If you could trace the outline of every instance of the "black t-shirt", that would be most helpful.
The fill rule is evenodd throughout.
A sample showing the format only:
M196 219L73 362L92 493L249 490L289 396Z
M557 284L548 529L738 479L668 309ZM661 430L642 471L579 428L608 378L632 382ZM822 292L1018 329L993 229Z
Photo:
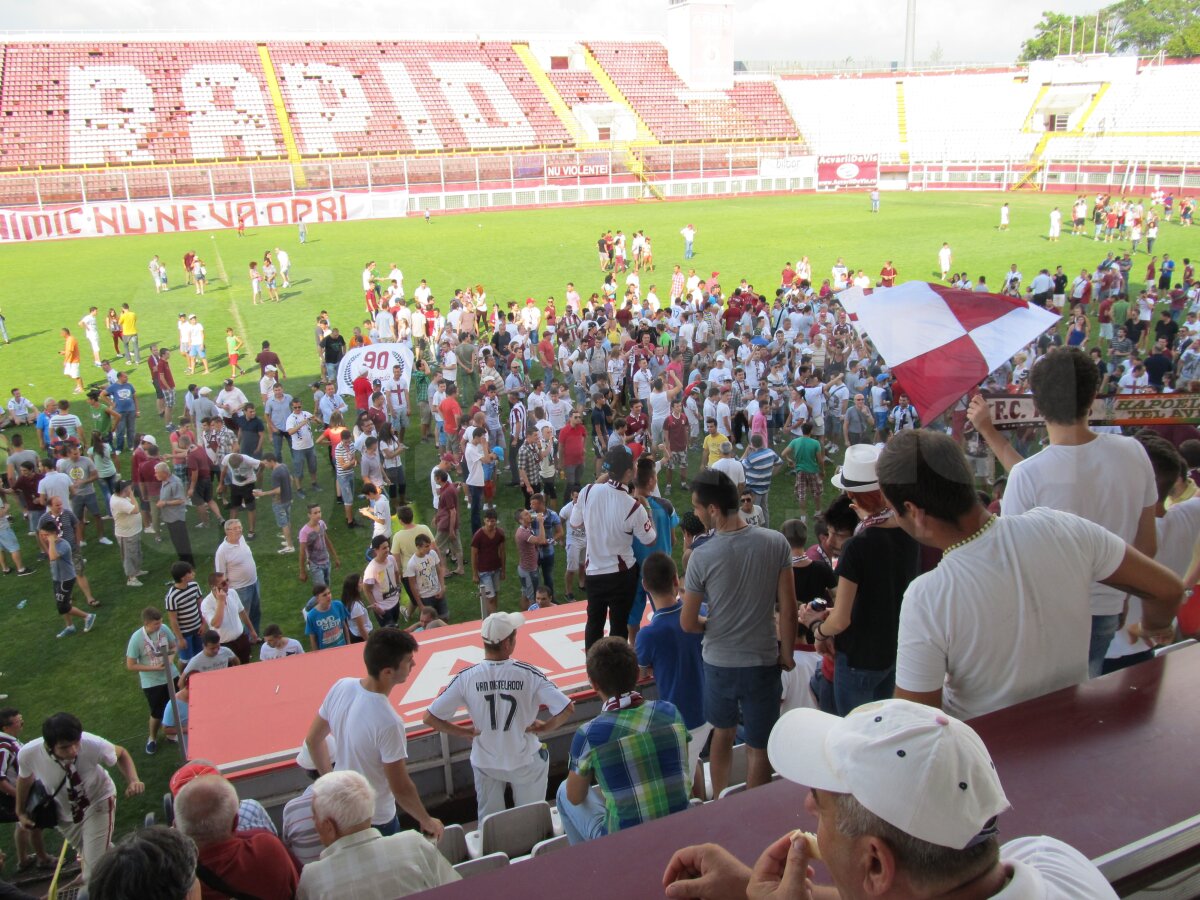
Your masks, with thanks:
M1163 384L1163 376L1167 373L1172 371L1173 365L1170 359L1162 354L1155 353L1150 355L1144 360L1144 364L1149 384L1160 388Z
M1164 321L1160 319L1154 326L1155 336L1156 341L1162 339L1166 339L1168 348L1173 348L1175 343L1176 338L1180 329L1178 324L1169 319Z
M901 529L877 526L865 529L845 543L836 575L857 585L850 626L834 638L836 650L847 655L851 667L879 671L893 667L896 661L899 617L902 597L910 581L919 574L918 544Z
M266 428L263 419L257 416L250 420L243 415L239 415L234 419L237 427L239 443L239 451L244 455L254 456L258 448L259 436Z
M796 601L801 604L808 603L815 599L820 599L832 605L831 600L838 578L829 565L823 561L811 561L808 565L801 567L793 567ZM800 629L802 640L811 643L813 639L810 630L801 625Z
M321 342L324 353L325 362L335 364L341 361L345 353L346 347L346 341L340 334L335 337L331 335L325 337Z

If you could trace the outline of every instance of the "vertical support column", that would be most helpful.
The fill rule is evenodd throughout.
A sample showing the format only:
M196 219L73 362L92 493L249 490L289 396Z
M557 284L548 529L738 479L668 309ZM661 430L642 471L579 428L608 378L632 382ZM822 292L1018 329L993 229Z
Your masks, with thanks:
M123 170L122 175L127 202L132 202L130 192L128 173ZM209 170L210 184L211 187L211 170Z
M174 199L173 187L171 177L171 173L168 168L165 172L167 184L167 191L169 199Z
M78 175L79 181L81 202L86 205L87 201L87 196L86 187L83 174L82 173Z
M215 201L216 197L215 186L212 168L208 168L207 172L210 190L210 199Z

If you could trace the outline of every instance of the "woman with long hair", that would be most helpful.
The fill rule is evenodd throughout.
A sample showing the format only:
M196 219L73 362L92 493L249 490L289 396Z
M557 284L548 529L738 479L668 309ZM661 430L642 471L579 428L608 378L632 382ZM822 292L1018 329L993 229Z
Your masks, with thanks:
M119 319L119 316L115 308L110 308L107 313L106 318L106 328L110 333L114 347L114 353L119 355L122 353L120 341L123 334Z
M104 435L97 432L92 435L87 455L96 467L100 487L106 504L108 504L117 487L118 481L118 471L114 461L112 448L104 439Z
M349 617L350 643L363 643L373 628L367 609L362 599L359 573L353 573L346 576L343 583L340 600L345 608Z
M138 500L133 491L132 481L121 481L116 485L116 489L110 500L110 507L114 521L114 534L122 556L123 567L128 587L142 587L139 577L148 573L142 567L142 556L141 537L143 526Z
M378 447L383 460L384 475L388 483L387 487L389 498L396 504L406 504L406 480L403 466L402 453L405 447L395 434L391 424L385 422L378 428Z

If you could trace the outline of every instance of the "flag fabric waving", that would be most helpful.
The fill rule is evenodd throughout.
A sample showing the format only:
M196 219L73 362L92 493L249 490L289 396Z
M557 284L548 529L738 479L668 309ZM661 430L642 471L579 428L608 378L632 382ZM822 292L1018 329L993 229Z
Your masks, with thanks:
M1058 320L1060 315L1017 298L957 289L914 280L891 288L843 290L838 297L858 335L869 337L919 413L922 422L930 422Z

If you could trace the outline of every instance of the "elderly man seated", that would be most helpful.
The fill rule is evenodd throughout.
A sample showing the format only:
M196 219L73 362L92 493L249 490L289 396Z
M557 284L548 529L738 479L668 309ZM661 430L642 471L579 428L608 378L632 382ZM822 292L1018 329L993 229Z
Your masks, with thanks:
M176 827L194 842L198 851L196 874L201 883L203 900L219 900L226 897L251 896L264 900L292 900L300 878L297 866L278 837L266 831L238 831L238 796L232 784L220 775L203 775L187 783L176 796L174 804Z
M392 900L457 880L461 878L431 842L415 831L405 831L385 837L371 823L376 793L361 773L346 769L333 771L319 778L312 786L312 808L315 827L325 848L319 859L305 865L296 897L303 900L351 896L358 900Z

